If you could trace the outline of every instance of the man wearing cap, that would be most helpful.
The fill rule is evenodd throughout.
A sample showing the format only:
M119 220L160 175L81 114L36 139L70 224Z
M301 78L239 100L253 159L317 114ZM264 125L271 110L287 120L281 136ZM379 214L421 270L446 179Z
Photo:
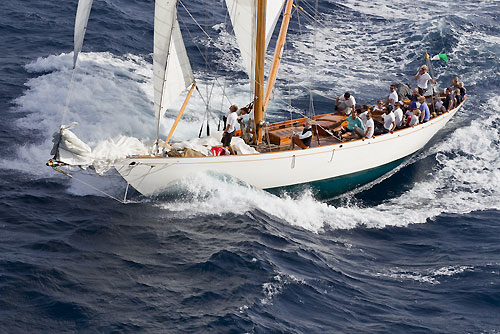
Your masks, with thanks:
M291 148L292 150L295 144L300 147L300 148L305 149L309 148L311 144L312 134L312 123L310 119L306 119L302 133L293 135L291 139Z
M431 77L428 73L428 69L426 65L423 65L414 77L414 80L416 80L420 95L424 95L425 91L426 93L428 81L431 81L432 84L436 84L436 81L433 79Z

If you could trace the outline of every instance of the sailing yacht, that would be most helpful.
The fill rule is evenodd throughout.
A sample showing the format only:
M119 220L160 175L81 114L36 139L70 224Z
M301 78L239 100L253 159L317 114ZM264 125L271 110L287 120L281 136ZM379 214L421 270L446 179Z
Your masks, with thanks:
M314 138L308 149L290 148L290 137L296 131L303 130L306 117L273 124L266 123L265 117L278 71L287 33L288 26L294 5L292 0L225 0L245 70L248 75L253 93L252 107L253 125L249 145L251 149L235 155L212 156L208 154L200 154L193 156L175 156L169 153L170 140L182 116L197 85L185 47L177 16L178 0L155 0L153 72L154 98L154 114L156 121L156 140L149 154L129 156L114 162L113 166L125 181L143 195L154 195L166 190L173 184L189 176L207 172L228 175L257 188L275 191L285 188L306 186L314 189L318 197L325 198L339 194L369 182L392 170L408 157L424 147L435 134L446 125L463 104L432 118L427 122L370 138L345 141L335 136L333 131L341 125L346 117L332 112L312 117ZM73 146L80 146L68 127L63 126L54 149L54 158L49 161L50 166L61 172L61 167L81 166L89 162L81 163L81 154L65 142L72 140ZM77 11L75 29L74 68L81 50L93 0L80 0ZM175 121L165 141L160 138L161 119L181 94L186 96ZM281 14L282 22L266 84L264 70L265 52ZM243 135L242 131L236 133L236 138ZM427 96L428 101L432 101L434 96Z

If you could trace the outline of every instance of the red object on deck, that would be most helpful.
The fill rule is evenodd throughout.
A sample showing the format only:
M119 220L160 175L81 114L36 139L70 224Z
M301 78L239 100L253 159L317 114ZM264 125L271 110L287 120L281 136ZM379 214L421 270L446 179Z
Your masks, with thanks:
M409 126L411 119L412 116L409 116L407 117L406 126Z
M212 147L210 150L211 154L214 156L218 156L225 155L226 153L224 148L222 147Z

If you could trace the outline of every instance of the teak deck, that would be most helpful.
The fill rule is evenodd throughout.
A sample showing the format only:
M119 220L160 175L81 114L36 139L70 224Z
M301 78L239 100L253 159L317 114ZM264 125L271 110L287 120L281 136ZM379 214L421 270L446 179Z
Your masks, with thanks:
M294 133L301 133L303 129L306 118L302 118L271 124L268 129L269 139L271 145L267 145L267 141L264 136L262 147L258 150L262 152L269 151L281 151L290 149L291 137ZM333 137L326 131L331 131L337 129L345 119L345 116L332 113L313 117L314 122L313 129L313 136L311 144L311 147L326 145L340 142L339 140Z

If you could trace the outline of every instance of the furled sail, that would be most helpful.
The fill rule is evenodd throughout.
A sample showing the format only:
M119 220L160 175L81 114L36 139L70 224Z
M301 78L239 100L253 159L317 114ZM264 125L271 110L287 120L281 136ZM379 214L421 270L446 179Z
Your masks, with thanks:
M176 0L155 0L154 44L153 65L154 107L157 130L157 138L159 137L160 121L165 111L179 95L183 91L194 82L194 78L183 40L179 25L177 18Z
M75 21L74 40L74 51L73 68L75 68L78 56L82 48L87 26L88 21L93 1L94 0L80 0L78 4L77 12Z
M226 5L229 12L233 28L243 60L243 65L252 83L254 80L255 56L256 34L256 16L257 0L226 0ZM266 11L266 48L270 41L275 27L283 7L285 0L268 0Z

